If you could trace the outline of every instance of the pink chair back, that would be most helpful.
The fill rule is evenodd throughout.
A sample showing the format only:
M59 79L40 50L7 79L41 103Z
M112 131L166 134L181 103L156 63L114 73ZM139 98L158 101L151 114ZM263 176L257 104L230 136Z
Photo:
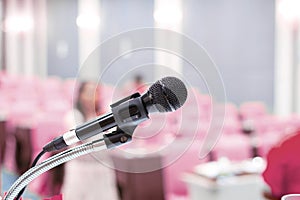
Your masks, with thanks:
M278 144L285 135L284 136L283 132L275 131L270 131L272 132L267 132L264 134L259 136L259 152L260 156L265 157L266 157L269 151L273 147Z
M34 121L35 116L39 113L39 107L33 102L19 102L10 107L9 111L8 109L7 118L7 127L8 133L13 133L14 130L16 126L22 126L31 127Z
M36 122L35 120L35 125L32 132L32 145L33 143L34 154L36 154L41 151L42 147L51 140L65 132L64 127L64 122L61 117L61 116L52 115L47 113L44 113L37 117Z
M61 117L62 116L47 114L49 113L44 113L37 117L37 118L35 122L35 125L32 131L31 137L32 141L33 155L32 157L34 157L41 151L43 146L56 137L64 133L67 130L64 130L64 123ZM50 178L49 173L46 173L34 181L30 184L30 189L38 194L43 195L48 195L51 190L50 188L51 184L49 180Z
M244 102L240 107L240 114L243 120L244 119L256 119L260 117L265 116L267 113L267 109L264 103L260 102Z
M228 135L233 135L240 134L242 129L241 122L235 118L232 118L226 117L224 120L222 131L223 134Z
M167 116L168 115L160 114L152 114L154 115L150 115L150 119L144 122L137 127L134 133L134 140L137 140L144 143L146 145L152 146L157 145L163 145L164 141L164 139L169 132L170 134L170 129L171 129L168 123Z
M174 151L170 152L170 154L166 155L165 162L169 162L169 160L173 155L174 157L174 153L183 152L183 154L174 162L163 169L164 175L165 194L169 196L173 194L173 195L178 196L187 196L188 194L187 188L185 184L182 180L182 177L183 173L188 172L192 172L195 166L199 164L203 163L207 161L207 158L203 159L199 159L198 155L199 155L201 145L201 141L197 140L198 141L194 141L192 145L187 149L183 144L183 146L179 143L174 143Z
M218 159L222 157L226 157L231 160L235 161L239 161L247 159L251 157L251 145L249 137L242 135L227 135L223 134L217 143L213 150L214 154L214 156Z
M71 106L73 102L73 99L76 99L76 79L68 79L63 82L63 93L65 98L70 104Z

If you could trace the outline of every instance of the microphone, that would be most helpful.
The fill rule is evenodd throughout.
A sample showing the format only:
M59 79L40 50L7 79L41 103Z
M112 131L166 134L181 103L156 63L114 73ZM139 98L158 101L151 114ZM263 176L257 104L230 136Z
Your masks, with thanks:
M110 134L107 134L103 137L108 148L111 148L117 145L127 142L128 137L124 139L124 133L128 135L130 139L137 125L146 120L149 119L149 114L157 112L171 112L176 110L184 104L187 98L187 90L183 82L179 79L175 77L165 77L151 85L148 91L142 95L138 93L133 94L111 105L112 112L94 119L76 127L77 128L71 130L56 138L44 146L43 151L47 152L59 150L68 146L84 140L96 135L104 132L112 128L117 127L117 131L115 131Z

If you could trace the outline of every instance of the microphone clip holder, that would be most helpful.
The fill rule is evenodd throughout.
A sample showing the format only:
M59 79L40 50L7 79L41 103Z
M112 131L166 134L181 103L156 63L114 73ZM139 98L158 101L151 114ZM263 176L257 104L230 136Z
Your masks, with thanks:
M144 106L139 93L135 93L115 103L110 106L113 114L113 116L117 126L117 130L111 133L104 136L104 138L108 148L114 146L118 146L127 142L131 141L134 131L139 124L145 120L149 119L148 113Z
M125 132L119 128L116 129L118 130L111 132L113 133L104 134L103 137L104 141L106 145L107 149L111 149L124 144L127 143L131 142L132 138L132 137L133 131L131 134L130 134L127 132ZM137 126L131 128L133 129L131 130L135 131L134 130L136 127Z
M119 128L125 130L123 131L127 132L127 127L136 127L137 125L146 120L149 119L148 113L143 103L139 93L135 93L135 94L129 96L111 105L111 109L116 123ZM129 133L133 134L131 128L129 128Z

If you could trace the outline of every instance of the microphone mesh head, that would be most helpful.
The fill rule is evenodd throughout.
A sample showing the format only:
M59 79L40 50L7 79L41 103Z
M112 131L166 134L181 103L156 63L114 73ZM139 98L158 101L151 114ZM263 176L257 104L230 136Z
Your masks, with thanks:
M149 93L151 94L154 106L158 109L159 112L170 112L175 110L181 107L185 102L187 98L187 90L183 82L179 79L175 77L166 77L159 80L152 85L149 89Z

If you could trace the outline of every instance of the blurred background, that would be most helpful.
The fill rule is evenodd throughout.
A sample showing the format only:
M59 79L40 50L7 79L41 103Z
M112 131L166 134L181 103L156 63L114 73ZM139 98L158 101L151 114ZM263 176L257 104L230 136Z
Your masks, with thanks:
M148 162L155 163L157 170L147 173L135 173L118 170L96 172L111 174L109 187L113 196L102 199L203 199L263 199L263 193L268 187L261 175L265 168L267 155L271 148L300 127L300 1L295 0L148 0L6 0L0 0L1 27L0 38L0 131L2 184L2 193L7 190L16 178L27 170L32 160L46 142L71 128L75 121L67 117L81 99L79 89L81 84L78 80L97 82L98 87L93 87L92 105L100 105L94 116L108 112L113 96L126 96L135 91L144 92L150 83L173 70L187 79L189 84L188 90L193 92L182 109L169 115L156 116L138 132L151 132L165 133L149 140L143 138L129 147L134 151L141 151L143 156L128 158L118 151L107 156L115 163L122 163L133 168ZM182 34L202 46L217 67L224 84L226 95L224 124L218 142L205 158L199 159L199 152L210 127L211 118L212 98L204 82L180 59L152 51L142 51L125 55L108 70L106 59L132 48L135 42L128 38L122 38L113 49L101 49L100 55L93 58L89 57L101 43L123 32L151 27L171 30ZM29 200L64 193L69 186L71 191L76 191L76 186L65 184L68 177L80 172L80 167L72 170L64 167L46 175L30 186L25 196ZM158 154L150 157L143 153L162 145L174 145L171 152L184 152L179 158L166 168L160 167L168 155ZM180 39L166 35L162 38L156 37L153 32L153 43L161 42L174 46L182 52L191 52ZM179 125L182 112L191 124ZM165 69L154 67L151 63L162 63L169 67ZM244 173L252 175L246 181L236 176ZM192 144L187 148L181 146L187 142ZM88 70L79 70L88 63ZM84 121L90 118L83 111ZM80 199L96 199L98 198L82 197ZM105 74L98 83L100 74ZM147 187L141 185L148 180ZM175 137L178 142L170 143ZM229 179L218 179L225 176ZM94 92L100 88L99 94ZM118 83L118 90L114 87Z

